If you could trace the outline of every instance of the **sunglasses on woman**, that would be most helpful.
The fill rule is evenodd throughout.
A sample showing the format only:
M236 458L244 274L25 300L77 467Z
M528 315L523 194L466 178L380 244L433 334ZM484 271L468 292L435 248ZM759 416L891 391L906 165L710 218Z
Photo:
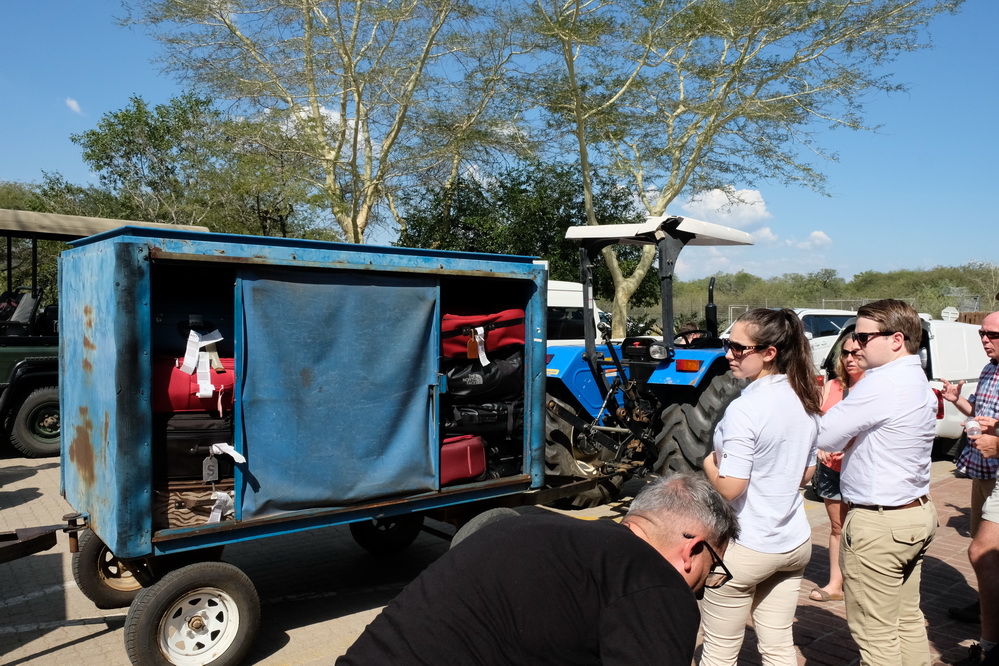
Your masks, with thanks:
M744 345L727 339L723 339L723 346L726 351L731 350L736 358L741 358L750 353L766 349L770 345Z

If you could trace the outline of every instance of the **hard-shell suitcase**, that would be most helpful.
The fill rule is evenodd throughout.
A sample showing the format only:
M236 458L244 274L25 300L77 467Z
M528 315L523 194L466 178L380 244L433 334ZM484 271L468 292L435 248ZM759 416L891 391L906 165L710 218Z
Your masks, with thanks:
M192 413L163 414L154 416L153 429L154 461L155 474L158 479L171 481L188 480L202 481L204 460L210 457L212 444L233 443L233 431L231 419L218 417L206 412ZM232 479L234 474L233 459L226 454L215 455L219 479Z
M209 370L209 380L212 388L210 397L199 397L199 386L197 372L188 375L178 366L184 360L169 356L156 356L153 360L152 406L154 412L162 413L195 412L211 411L219 415L232 409L235 378L233 358L219 358L224 369L221 373L213 368Z
M484 476L486 468L485 443L481 436L469 435L463 435L444 439L440 454L440 486L476 480Z

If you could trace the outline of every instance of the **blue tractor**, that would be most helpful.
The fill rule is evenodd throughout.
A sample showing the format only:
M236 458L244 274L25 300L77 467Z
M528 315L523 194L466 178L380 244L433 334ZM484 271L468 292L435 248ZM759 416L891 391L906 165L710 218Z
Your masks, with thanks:
M672 290L673 275L679 251L686 246L752 245L749 233L685 217L661 216L636 224L570 227L566 236L580 241L581 280L583 284L585 346L549 346L547 351L546 456L549 477L591 477L598 480L595 487L572 498L572 504L578 507L594 506L615 497L623 482L633 476L700 469L704 457L711 449L712 433L725 408L745 384L731 375L718 329L718 320L711 281L706 309L707 328L674 336ZM663 336L626 337L623 341L610 341L610 325L597 323L593 315L593 265L603 248L620 244L657 246L658 272L661 284Z

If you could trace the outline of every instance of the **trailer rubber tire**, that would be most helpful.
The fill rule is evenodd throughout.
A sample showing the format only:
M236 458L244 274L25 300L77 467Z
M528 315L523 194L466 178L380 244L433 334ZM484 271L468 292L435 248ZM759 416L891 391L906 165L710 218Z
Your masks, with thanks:
M60 429L59 396L57 387L43 387L35 390L19 405L13 415L10 437L11 444L28 458L37 458L58 456L60 452Z
M260 621L260 601L252 582L244 573L231 564L219 562L200 562L170 572L152 586L141 590L127 613L124 628L124 641L127 654L132 664L152 666L180 663L195 663L216 666L230 666L244 663L251 649Z
M485 526L505 519L519 516L518 512L511 508L505 507L497 507L482 512L476 515L458 529L450 542L450 548L453 548L472 534Z
M84 529L78 535L78 552L72 554L72 571L74 579L80 591L100 609L124 608L130 605L142 587L139 581L108 548L100 538L90 529Z
M379 519L373 519L350 523L349 527L352 536L357 544L371 553L377 555L389 555L403 550L413 543L421 531L424 518L420 513L392 516Z
M659 452L654 471L659 474L700 470L705 456L712 450L714 430L726 408L740 393L746 382L736 378L727 370L710 378L708 386L701 392L695 404L674 404L667 407L662 414L662 429L656 441Z

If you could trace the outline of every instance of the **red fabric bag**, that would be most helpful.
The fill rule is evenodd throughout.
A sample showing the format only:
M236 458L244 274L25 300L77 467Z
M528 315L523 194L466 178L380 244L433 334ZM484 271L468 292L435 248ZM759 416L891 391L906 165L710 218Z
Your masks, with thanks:
M476 479L484 475L486 468L484 440L480 437L475 435L463 435L444 439L440 454L440 485L443 486Z
M477 348L469 342L476 328L484 328L483 335L485 342L485 351L490 352L505 346L516 344L523 345L525 340L525 313L523 309L509 309L497 313L482 315L456 315L444 314L442 318L442 352L445 356L457 358L477 358Z
M213 388L212 397L200 399L197 395L199 390L196 372L189 375L181 371L177 364L178 359L173 357L157 356L153 362L153 380L152 403L154 412L165 413L208 411L218 414L232 409L235 378L234 358L220 358L225 371L219 372L212 369L210 373Z

